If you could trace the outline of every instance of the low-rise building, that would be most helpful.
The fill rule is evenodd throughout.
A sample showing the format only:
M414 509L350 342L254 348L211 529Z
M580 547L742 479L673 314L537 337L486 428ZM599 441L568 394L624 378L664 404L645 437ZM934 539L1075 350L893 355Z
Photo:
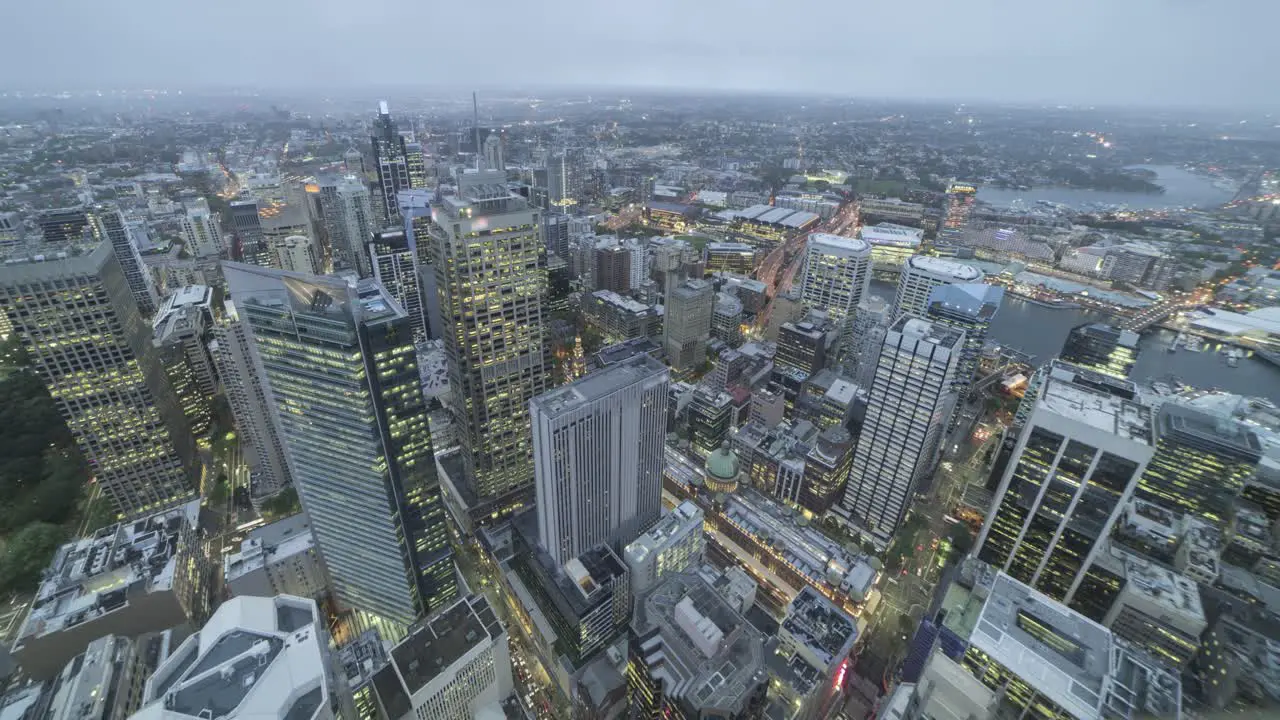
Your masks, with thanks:
M645 591L667 574L686 571L701 564L705 549L705 538L703 533L704 513L694 502L686 500L659 519L655 525L625 548L624 557L630 570L633 597Z
M583 312L586 322L600 331L607 343L614 344L637 338L658 337L661 333L661 317L655 308L623 296L611 290L598 290L584 297Z
M1172 571L1148 561L1133 558L1126 563L1125 582L1103 623L1117 637L1126 640L1172 668L1180 669L1186 667L1194 657L1200 646L1199 640L1207 625L1196 583Z
M11 653L28 675L39 680L51 679L92 641L109 634L131 637L203 620L209 609L209 566L198 532L199 501L137 520L109 526L88 537L63 545L56 553L31 604L32 608L17 634Z
M343 650L339 657L359 718L384 718L388 720L469 720L482 717L502 718L501 704L514 690L507 632L484 596L470 595L411 627L405 638L387 651L381 645L376 634L366 634Z
M306 513L300 513L252 530L242 542L238 551L227 554L224 558L224 582L232 596L271 596L282 594L318 599L327 591L327 581Z
M796 720L823 718L822 711L827 708L832 694L839 691L836 680L838 674L847 672L849 656L859 636L855 620L813 589L805 587L789 604L777 635L777 644L768 661L770 672L778 679L781 695L799 710L790 717Z
M328 720L349 715L350 701L346 689L337 685L324 618L313 600L289 596L235 598L221 605L200 631L187 639L157 669L145 686L144 706L132 720L170 720L178 718L243 718L287 720Z

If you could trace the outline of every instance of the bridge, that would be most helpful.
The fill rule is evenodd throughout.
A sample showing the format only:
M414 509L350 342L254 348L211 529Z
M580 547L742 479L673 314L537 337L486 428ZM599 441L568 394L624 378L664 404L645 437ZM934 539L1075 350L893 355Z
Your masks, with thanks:
M1176 312L1194 306L1194 304L1166 300L1143 309L1137 314L1120 323L1120 328L1140 334L1151 326L1164 320Z

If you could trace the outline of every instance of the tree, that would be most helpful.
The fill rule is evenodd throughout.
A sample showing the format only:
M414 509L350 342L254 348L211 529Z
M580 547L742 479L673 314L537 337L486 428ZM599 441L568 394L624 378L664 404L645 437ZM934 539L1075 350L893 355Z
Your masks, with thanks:
M274 520L292 515L302 511L296 489L292 487L287 487L278 494L264 501L261 509L263 517L269 520Z
M35 522L26 526L11 538L0 561L0 591L7 592L27 590L36 584L42 571L47 567L54 553L63 541L64 533L61 527L49 523Z
M952 545L954 557L960 557L966 555L972 548L974 540L972 532L968 526L958 523L953 525L948 533L948 539Z

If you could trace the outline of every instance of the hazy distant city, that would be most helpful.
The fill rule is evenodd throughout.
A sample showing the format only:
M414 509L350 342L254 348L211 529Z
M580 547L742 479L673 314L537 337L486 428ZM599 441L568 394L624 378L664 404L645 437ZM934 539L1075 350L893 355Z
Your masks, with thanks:
M1020 22L1090 33L1100 47L1071 78L1052 37L1039 52L1008 31L1004 57L938 51L943 25L929 22L894 55L892 34L876 36L882 76L849 48L850 67L769 44L804 25L817 54L837 48L836 21L909 21L894 8L840 9L768 19L707 11L635 8L634 25L595 8L583 15L623 35L611 49L595 33L568 59L576 25L517 44L547 19L495 11L486 32L464 32L455 8L420 28L432 77L418 83L398 46L377 78L368 24L297 56L250 41L283 19L244 14L244 37L222 44L209 9L192 9L187 32L100 54L83 43L23 74L45 7L22 7L0 84L0 719L559 720L565 719L926 720L1206 718L1280 713L1280 123L1267 111L1268 7L1235 37L1209 31L1227 21L1207 9L1149 0L1150 33L1121 36L1142 13L1117 7L1112 29L1087 19L1111 11L1090 0L1075 10L1018 10ZM275 40L329 32L333 9L320 3ZM1168 53L1203 27L1205 63L1193 69ZM955 23L951 38L991 36L977 16L937 7ZM104 32L168 12L155 7L99 18ZM690 23L720 23L702 47ZM745 56L725 61L736 33Z

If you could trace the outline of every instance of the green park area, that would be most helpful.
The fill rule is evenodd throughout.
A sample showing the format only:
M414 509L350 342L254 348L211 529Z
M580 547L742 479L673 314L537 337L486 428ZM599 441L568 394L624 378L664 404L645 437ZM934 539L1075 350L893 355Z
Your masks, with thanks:
M10 347L10 362L0 380L0 595L33 590L57 547L82 529L93 530L114 522L106 501L89 502L88 469L43 382L26 367L19 350Z

